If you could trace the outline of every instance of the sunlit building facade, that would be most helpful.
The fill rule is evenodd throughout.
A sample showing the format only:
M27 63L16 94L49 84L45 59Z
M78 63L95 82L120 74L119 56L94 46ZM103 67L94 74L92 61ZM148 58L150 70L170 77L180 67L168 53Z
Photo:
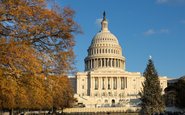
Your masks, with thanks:
M96 34L93 38L91 43L88 49L88 54L84 61L85 63L85 72L77 72L76 76L73 79L73 85L76 92L75 96L77 99L79 104L83 104L86 107L96 107L119 106L137 106L140 102L138 93L142 90L142 83L144 79L140 72L128 72L125 68L126 60L122 53L122 48L119 43L118 40L114 34L112 34L108 28L108 22L104 13L102 22L101 23L101 31ZM163 90L167 87L167 77L160 77L160 83Z

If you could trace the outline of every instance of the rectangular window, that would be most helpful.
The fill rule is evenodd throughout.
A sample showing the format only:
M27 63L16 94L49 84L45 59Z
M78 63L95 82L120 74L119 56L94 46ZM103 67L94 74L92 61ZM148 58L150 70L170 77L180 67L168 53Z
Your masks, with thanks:
M102 78L102 88L104 91L105 87L105 80L106 79Z
M121 80L121 89L124 89L124 77L122 77Z
M108 78L108 89L110 89L110 78Z
M117 89L117 78L113 78L113 83L114 89Z
M95 78L95 90L98 90L98 78Z

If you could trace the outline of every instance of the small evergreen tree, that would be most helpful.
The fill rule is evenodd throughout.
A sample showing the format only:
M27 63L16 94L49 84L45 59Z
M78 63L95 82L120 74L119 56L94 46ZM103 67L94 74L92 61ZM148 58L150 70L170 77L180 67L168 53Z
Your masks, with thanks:
M160 87L160 83L158 75L154 65L152 59L149 59L148 62L145 72L144 71L143 75L145 78L145 80L143 84L142 83L143 87L143 88L141 92L140 93L142 103L141 104L142 109L141 111L142 115L150 115L156 113L160 114L159 113L163 112L165 107L162 95L162 88Z

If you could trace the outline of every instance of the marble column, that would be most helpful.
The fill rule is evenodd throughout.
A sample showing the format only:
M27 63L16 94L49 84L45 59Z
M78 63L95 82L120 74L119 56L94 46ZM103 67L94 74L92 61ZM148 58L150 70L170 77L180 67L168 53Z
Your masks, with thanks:
M110 81L111 79L111 90L113 90L113 77L111 77Z
M93 96L93 91L94 89L93 84L94 86L93 77L91 77L91 84L90 95Z
M100 67L102 67L102 59L100 57Z

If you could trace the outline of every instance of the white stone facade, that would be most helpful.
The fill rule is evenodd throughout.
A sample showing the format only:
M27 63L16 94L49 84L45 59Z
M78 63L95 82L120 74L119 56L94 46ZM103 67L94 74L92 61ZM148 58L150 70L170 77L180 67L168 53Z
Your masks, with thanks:
M75 89L76 93L75 96L78 100L78 103L83 103L87 107L96 107L119 106L137 106L140 102L138 93L141 91L142 87L142 82L144 81L144 77L138 72L129 72L125 70L125 58L122 54L122 50L121 46L120 46L117 38L109 31L108 27L108 23L104 13L104 15L103 19L101 23L102 27L101 31L95 35L88 50L88 56L84 59L85 65L85 71L83 72L78 72L73 80L73 84L75 85ZM167 86L167 78L165 77L160 77L160 81L162 89L164 90Z

